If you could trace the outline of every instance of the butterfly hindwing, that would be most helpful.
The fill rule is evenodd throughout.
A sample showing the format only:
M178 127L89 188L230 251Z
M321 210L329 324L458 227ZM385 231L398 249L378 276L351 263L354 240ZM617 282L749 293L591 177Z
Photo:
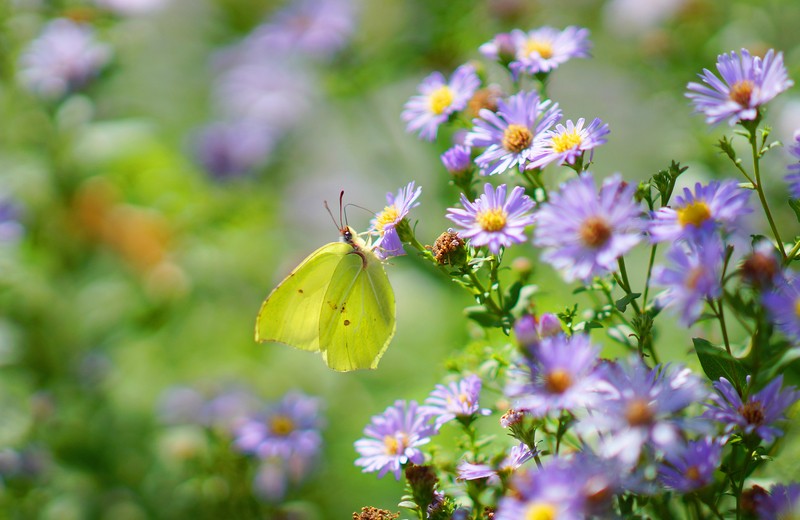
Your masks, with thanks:
M349 256L353 249L351 245L341 242L333 242L321 247L311 254L276 287L263 303L256 322L256 340L280 342L307 351L320 351L319 321L323 299L343 259Z
M375 368L394 334L395 328L395 301L391 285L380 261L368 250L362 249L358 251L352 251L343 258L334 272L322 303L319 328L320 350L326 363L334 370L347 371L356 369Z

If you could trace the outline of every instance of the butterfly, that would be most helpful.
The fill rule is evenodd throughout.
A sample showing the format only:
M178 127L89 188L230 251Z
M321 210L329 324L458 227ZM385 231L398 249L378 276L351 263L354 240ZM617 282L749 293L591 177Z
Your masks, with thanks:
M320 352L325 363L333 370L342 371L376 368L394 335L396 322L394 293L381 261L351 227L339 225L340 241L326 244L309 255L271 292L261 306L256 322L255 339L259 342L280 342L305 351Z

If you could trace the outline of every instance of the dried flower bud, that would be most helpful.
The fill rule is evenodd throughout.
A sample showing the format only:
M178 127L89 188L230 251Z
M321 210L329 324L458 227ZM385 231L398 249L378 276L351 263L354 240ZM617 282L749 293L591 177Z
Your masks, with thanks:
M469 114L473 117L479 117L480 110L485 108L493 112L497 111L497 101L501 98L502 94L501 90L495 86L492 86L478 90L469 101L467 106Z
M765 289L771 286L776 275L780 274L780 266L774 253L774 249L769 242L760 242L754 249L753 253L746 258L741 267L741 275L744 281L756 288L761 289Z
M400 516L399 513L393 513L389 511L376 508L371 506L361 508L361 513L353 513L352 518L354 520L392 520L396 519Z
M464 240L459 237L457 232L449 230L441 234L430 249L439 264L446 265L458 265L464 262L466 253Z

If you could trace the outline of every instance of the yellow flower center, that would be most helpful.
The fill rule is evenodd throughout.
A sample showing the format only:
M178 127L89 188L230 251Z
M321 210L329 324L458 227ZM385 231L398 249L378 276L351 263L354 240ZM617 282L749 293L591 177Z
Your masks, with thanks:
M400 454L406 450L408 440L406 434L401 433L396 436L388 435L384 437L384 443L387 456L388 455L395 455Z
M685 285L688 289L696 289L699 282L705 272L702 266L697 266L692 268L686 278Z
M549 373L545 377L545 385L548 391L552 393L562 394L572 386L572 380L569 373L561 369L556 369Z
M750 99L755 86L753 82L749 80L743 80L733 84L730 89L729 97L731 100L744 107L748 107L750 103Z
M580 238L586 246L593 248L597 248L605 244L611 238L612 230L606 220L598 216L593 216L586 219L581 225L578 231Z
M700 471L697 466L692 465L686 469L685 476L690 480L695 481L699 481L701 477Z
M524 48L526 56L528 56L533 53L538 53L539 56L544 59L550 59L553 55L553 47L551 42L547 41L538 40L531 38L526 41Z
M582 142L582 137L576 130L570 131L572 132L567 131L559 135L553 137L551 141L552 143L553 150L558 153L562 153L566 151L578 148Z
M502 208L495 208L483 211L477 214L476 219L477 222L484 231L493 232L500 231L505 227L507 219L507 215Z
M270 430L275 434L279 436L285 436L294 431L295 427L293 420L285 415L275 415L270 418L269 421Z
M795 314L799 319L800 317L800 298L798 298L795 302Z
M650 424L654 418L654 414L650 407L649 403L643 399L633 399L628 405L626 411L626 418L630 426L642 426Z
M452 103L454 98L454 94L451 88L447 85L443 85L429 95L430 111L436 115L441 115Z
M526 507L523 518L526 520L555 520L557 517L557 510L555 505L547 502L534 502Z
M525 126L514 124L510 124L505 130L503 136L502 144L505 150L515 153L518 153L527 148L531 145L533 138L531 131Z
M702 201L695 201L677 210L678 221L681 226L685 227L690 224L698 227L711 218L711 213L707 204Z
M399 213L398 208L394 205L386 206L382 212L377 215L375 227L381 233L387 224L395 223L399 217Z

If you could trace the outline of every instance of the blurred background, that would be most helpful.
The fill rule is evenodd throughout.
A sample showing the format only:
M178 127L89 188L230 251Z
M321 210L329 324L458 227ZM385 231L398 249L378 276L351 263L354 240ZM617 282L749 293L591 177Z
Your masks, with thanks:
M684 98L685 87L704 67L713 69L718 54L745 47L758 54L772 48L783 51L790 76L800 82L800 4L794 0L285 0L5 0L0 6L0 504L2 517L60 519L229 518L346 518L366 504L395 510L403 484L359 472L353 444L371 417L398 399L424 399L457 353L510 342L502 334L488 338L462 317L470 297L412 256L393 259L387 269L397 297L397 333L378 370L343 374L331 372L317 355L253 341L254 319L265 296L306 254L339 236L323 205L344 190L346 201L378 212L387 194L414 180L423 187L422 204L412 212L420 241L430 244L448 225L443 215L459 198L438 158L450 142L425 143L406 133L399 114L423 77L436 69L446 74L470 59L503 84L497 65L482 61L476 48L502 30L578 25L590 28L594 58L569 62L554 73L548 92L570 118L602 118L611 128L609 143L597 151L593 168L599 177L619 171L630 181L644 180L676 159L689 167L682 184L735 174L712 146L729 128L709 129ZM236 448L230 425L268 413L289 391L316 397L312 428L321 432L321 443L302 467L284 469ZM796 86L770 105L768 118L776 138L786 143L800 126L800 91ZM798 231L781 182L789 159L782 150L768 157L766 172L778 219L790 235ZM558 312L571 300L570 292L546 266L537 267L540 310ZM673 329L659 347L663 358L686 361L691 332ZM357 230L366 230L372 214L351 207L347 219ZM516 253L536 260L538 253L522 245ZM796 472L788 463L774 471Z

